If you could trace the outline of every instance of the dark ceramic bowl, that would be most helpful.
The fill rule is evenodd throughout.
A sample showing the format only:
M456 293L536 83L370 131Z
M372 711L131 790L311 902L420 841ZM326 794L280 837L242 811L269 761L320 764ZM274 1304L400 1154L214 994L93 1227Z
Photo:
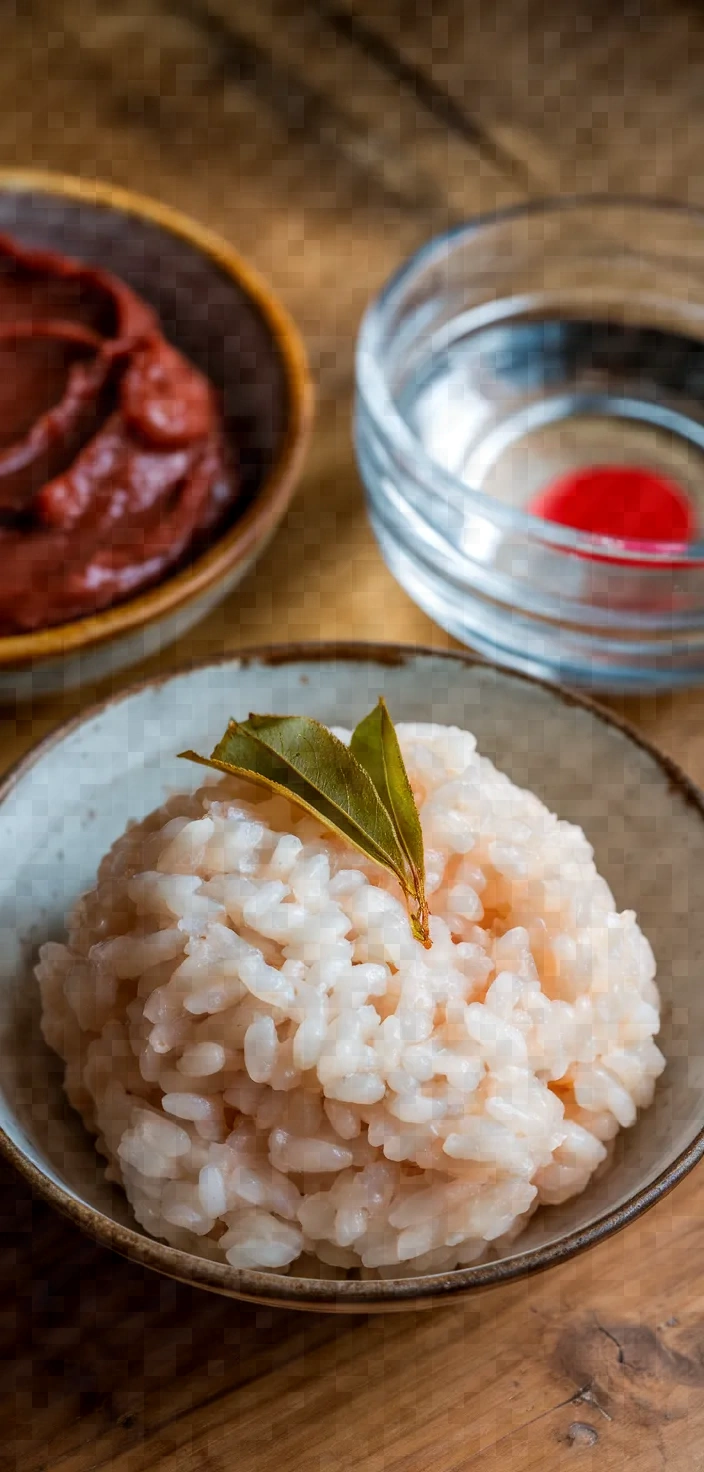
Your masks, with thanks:
M0 638L0 698L22 698L76 685L119 669L166 646L201 618L239 582L264 548L288 506L301 464L312 412L312 392L302 343L295 327L271 291L224 240L166 206L109 185L44 173L0 171L0 229L26 245L47 248L114 272L156 309L167 337L212 379L222 398L227 427L237 446L244 488L230 524L206 551L145 593L89 617L23 635Z
M235 1297L308 1309L349 1312L420 1307L483 1291L564 1262L633 1221L680 1180L704 1154L704 990L700 981L704 951L704 809L701 796L665 757L596 706L472 657L389 646L319 646L254 651L139 685L57 730L16 768L0 790L0 1146L38 1191L99 1241L167 1275ZM268 709L314 715L329 724L353 725L383 692L396 719L457 723L473 730L483 751L520 784L532 788L555 812L583 826L620 908L634 908L656 954L662 1005L660 1044L668 1061L652 1106L619 1136L610 1168L564 1206L542 1208L503 1258L451 1272L398 1280L334 1282L237 1269L177 1250L144 1234L132 1217L123 1194L106 1186L93 1143L63 1097L59 1060L43 1045L38 1024L38 990L31 971L41 942L62 937L67 909L94 881L98 861L132 818L140 818L190 779L175 753L187 746L208 750L230 716Z

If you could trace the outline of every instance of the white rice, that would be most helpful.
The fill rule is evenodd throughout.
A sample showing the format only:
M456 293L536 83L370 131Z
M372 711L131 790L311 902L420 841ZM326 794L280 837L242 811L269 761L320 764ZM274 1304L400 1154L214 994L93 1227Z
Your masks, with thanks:
M66 1062L66 1088L146 1231L188 1251L246 1268L331 1276L424 1273L480 1261L516 1238L539 1203L558 1203L583 1190L606 1158L610 1140L648 1104L665 1061L652 1039L660 1025L653 955L631 912L619 914L582 830L552 816L534 794L520 790L476 752L473 736L456 728L400 724L398 732L421 814L432 917L432 948L426 952L411 936L404 903L393 879L288 802L227 778L176 798L121 837L101 864L96 887L78 902L70 919L68 944L45 944L38 967L45 1038Z

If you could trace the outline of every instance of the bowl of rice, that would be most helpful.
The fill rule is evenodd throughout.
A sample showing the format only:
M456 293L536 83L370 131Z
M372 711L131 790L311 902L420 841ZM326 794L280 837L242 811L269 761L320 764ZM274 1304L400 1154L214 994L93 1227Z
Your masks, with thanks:
M240 1298L301 1308L352 1311L422 1306L485 1289L560 1263L632 1221L676 1184L703 1154L704 805L698 792L672 763L609 714L585 700L469 656L387 646L318 645L253 651L137 685L58 729L15 768L0 791L1 1039L0 1146L40 1193L101 1242L169 1276ZM422 825L431 945L419 944L394 877L294 802L233 776L202 770L177 759L184 747L209 751L229 719L260 710L315 717L343 740L382 693L393 718Z

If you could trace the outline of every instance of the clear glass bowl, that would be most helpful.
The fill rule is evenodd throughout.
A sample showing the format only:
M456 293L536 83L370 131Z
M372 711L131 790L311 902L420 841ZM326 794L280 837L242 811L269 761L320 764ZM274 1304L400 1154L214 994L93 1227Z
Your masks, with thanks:
M651 690L704 682L704 213L651 201L587 198L531 205L477 220L429 243L399 270L365 314L357 349L356 444L372 525L389 568L417 603L454 636L497 660L550 679L605 690ZM531 512L536 496L564 474L604 464L645 468L675 482L689 506L694 537L685 544L634 543L572 530Z

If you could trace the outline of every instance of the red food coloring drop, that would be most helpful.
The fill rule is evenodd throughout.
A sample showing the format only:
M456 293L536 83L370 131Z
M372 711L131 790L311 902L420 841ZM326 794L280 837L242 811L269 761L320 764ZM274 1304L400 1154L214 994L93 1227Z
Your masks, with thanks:
M649 469L619 465L602 465L571 472L561 477L539 493L530 503L528 509L541 518L585 533L618 539L631 550L683 552L696 534L696 522L688 496L672 481Z

